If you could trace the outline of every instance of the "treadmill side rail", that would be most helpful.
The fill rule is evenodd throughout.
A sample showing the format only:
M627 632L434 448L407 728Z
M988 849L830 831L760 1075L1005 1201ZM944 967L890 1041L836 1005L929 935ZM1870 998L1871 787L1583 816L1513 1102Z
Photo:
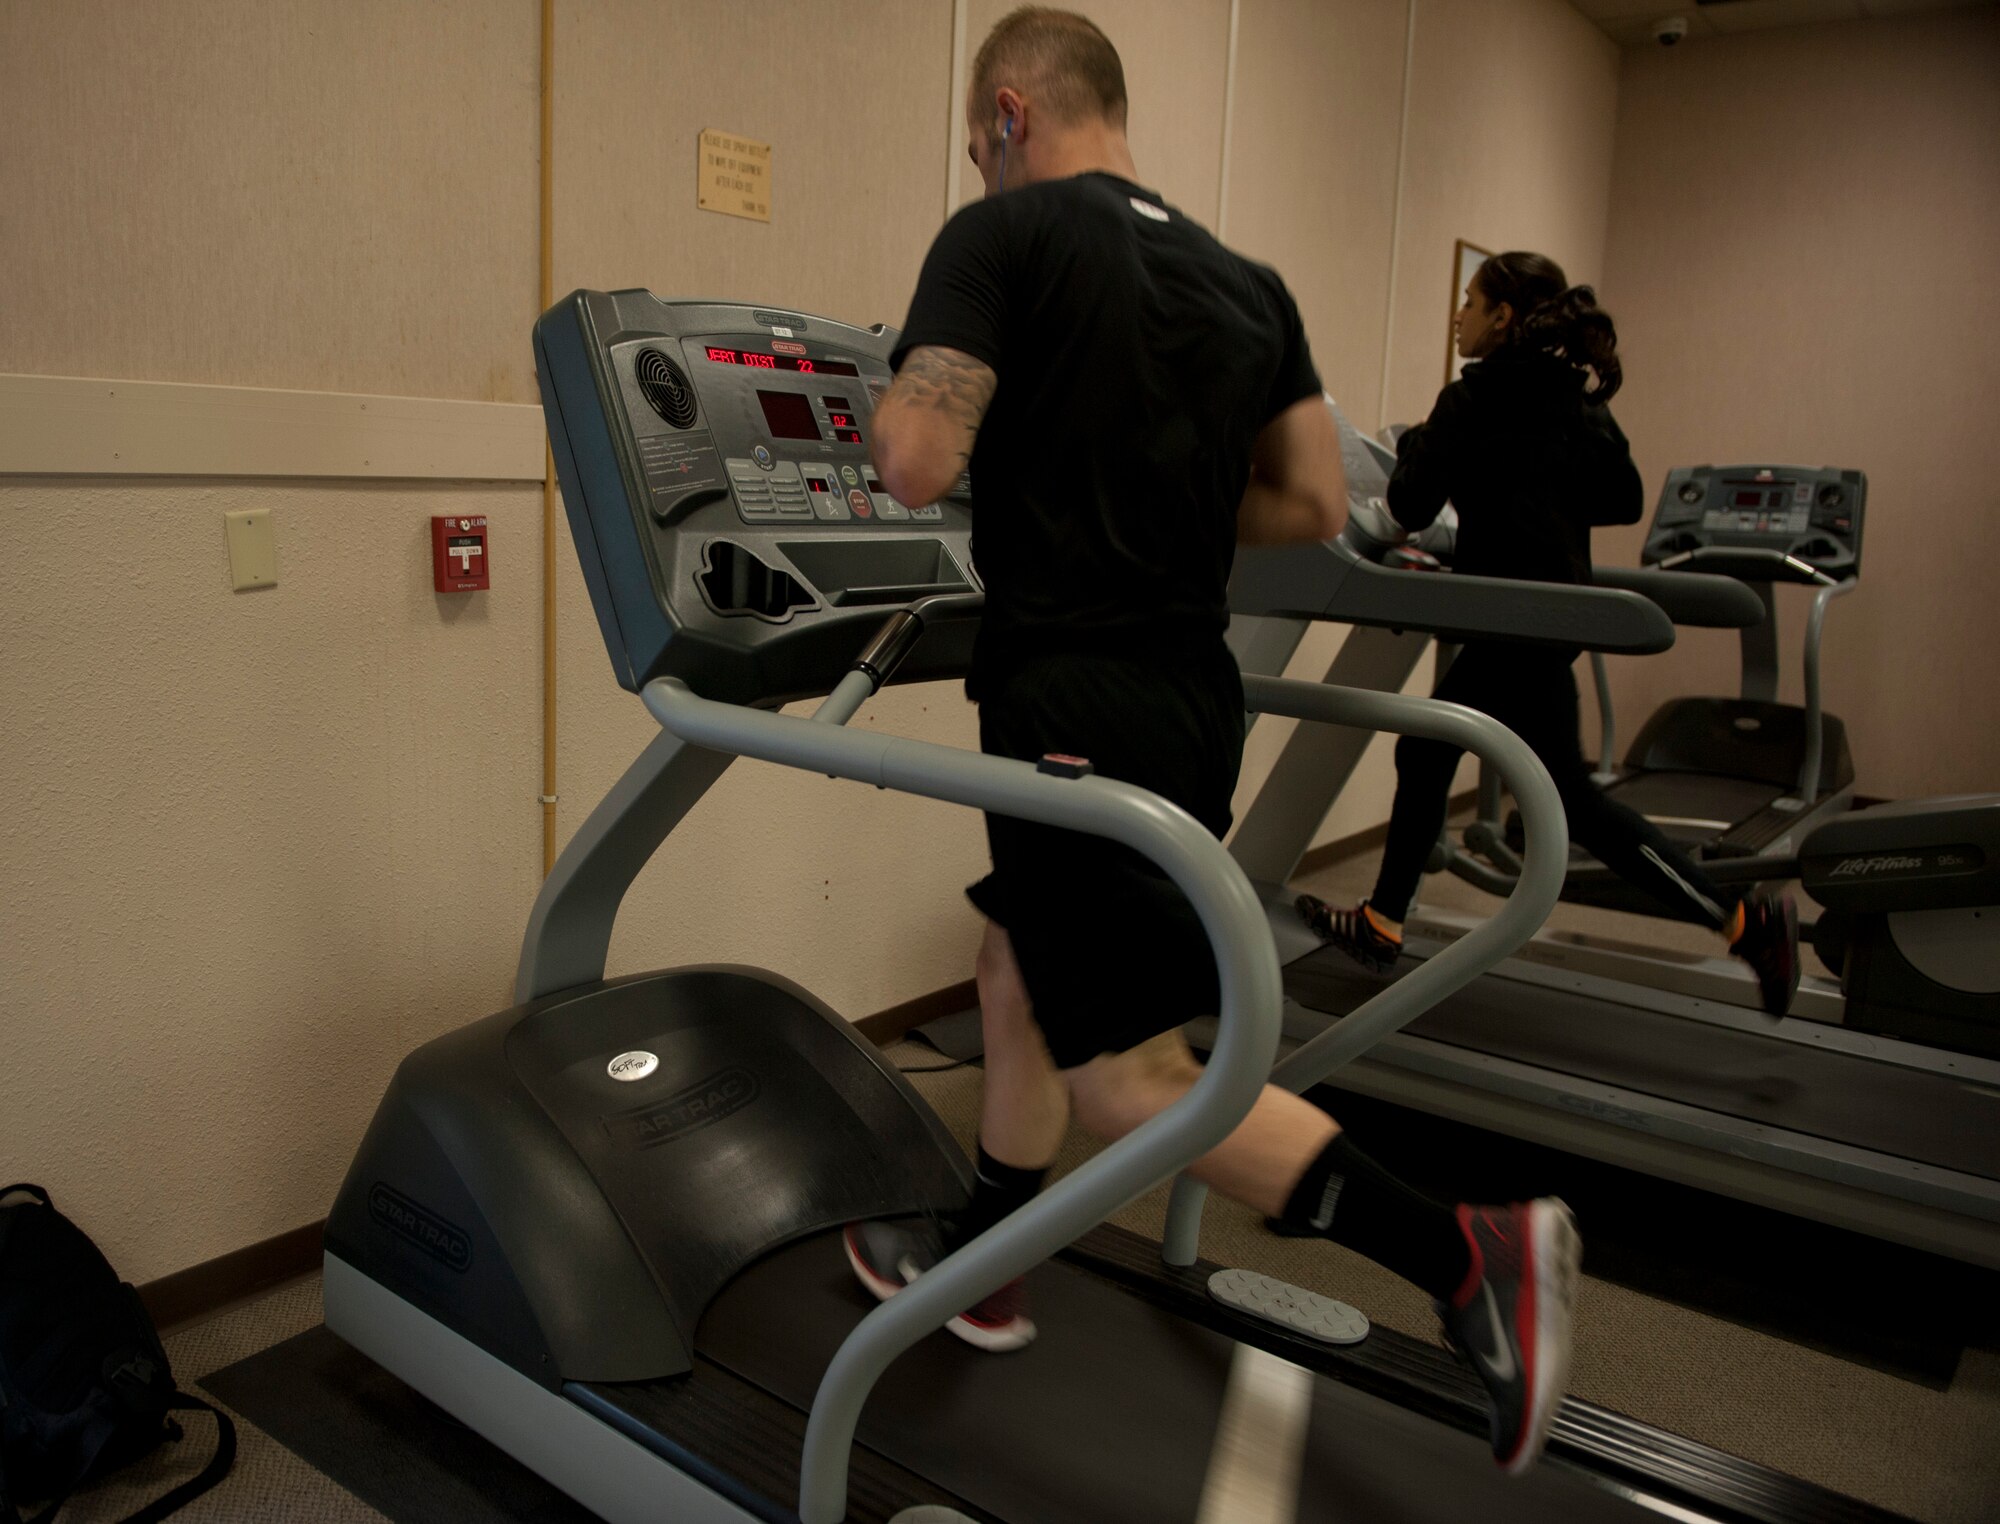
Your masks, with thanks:
M1015 816L1115 840L1148 856L1187 894L1215 948L1221 993L1221 1022L1215 1052L1190 1095L1101 1154L870 1313L841 1347L822 1381L807 1428L799 1511L803 1524L836 1524L845 1517L849 1460L861 1408L876 1381L898 1355L967 1307L1071 1242L1127 1203L1220 1143L1252 1107L1270 1071L1279 1037L1281 992L1277 957L1260 901L1235 863L1191 815L1148 792L1101 776L1066 779L1040 773L1032 764L909 739L862 733L700 698L674 678L648 682L642 698L665 730L697 745Z
M1301 1093L1484 973L1535 936L1559 900L1568 862L1569 836L1565 809L1548 771L1523 740L1488 715L1449 702L1267 677L1245 676L1246 700L1254 710L1368 732L1410 734L1462 746L1493 767L1520 804L1527 837L1521 877L1500 911L1487 922L1403 978L1390 983L1337 1025L1292 1054L1270 1076L1273 1084ZM1195 1260L1205 1188L1185 1175L1176 1183L1164 1231L1167 1262L1186 1265Z

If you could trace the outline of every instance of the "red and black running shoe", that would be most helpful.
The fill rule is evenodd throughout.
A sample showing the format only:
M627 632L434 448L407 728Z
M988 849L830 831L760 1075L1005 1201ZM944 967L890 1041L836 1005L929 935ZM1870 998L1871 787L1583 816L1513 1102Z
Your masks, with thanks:
M1352 908L1335 907L1311 894L1300 894L1294 904L1309 928L1327 944L1335 947L1376 973L1386 973L1393 967L1402 950L1401 936L1383 928L1372 910L1365 902Z
M1757 895L1746 898L1742 905L1743 931L1730 946L1731 953L1747 962L1756 974L1764 1010L1777 1017L1787 1014L1797 991L1801 971L1796 903L1788 893L1779 896Z
M849 1224L843 1232L843 1243L848 1262L863 1286L879 1300L886 1301L944 1258L943 1239L929 1223L914 1221L872 1221ZM1024 1280L1018 1277L946 1323L947 1330L976 1347L993 1353L1020 1349L1033 1340L1037 1329L1027 1316Z
M1492 1404L1491 1444L1496 1461L1511 1475L1532 1465L1545 1444L1563 1394L1571 1350L1573 1309L1581 1254L1580 1240L1569 1208L1554 1197L1496 1207L1459 1205L1458 1218L1470 1246L1472 1264L1466 1285L1450 1305L1437 1304L1449 1342L1486 1385Z

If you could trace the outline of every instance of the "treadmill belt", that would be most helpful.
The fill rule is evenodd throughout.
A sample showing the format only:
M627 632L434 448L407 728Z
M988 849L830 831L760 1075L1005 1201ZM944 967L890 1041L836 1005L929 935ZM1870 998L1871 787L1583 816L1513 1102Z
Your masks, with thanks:
M890 1368L863 1411L859 1439L899 1464L1005 1518L1047 1524L1110 1524L1116 1520L1193 1524L1233 1348L1231 1341L1175 1319L1067 1267L1046 1264L1029 1277L1031 1313L1044 1333L1025 1349L1002 1355L984 1353L943 1332L926 1339ZM713 1301L696 1334L697 1353L800 1409L809 1408L823 1372L842 1340L875 1304L855 1280L834 1232L783 1248L740 1275Z
M942 1332L922 1342L891 1367L862 1413L861 1443L997 1516L1024 1524L1203 1524L1225 1516L1201 1508L1236 1345L1221 1335L1184 1323L1072 1266L1051 1262L1029 1276L1030 1308L1042 1331L1036 1342L1015 1354L987 1355ZM1309 1425L1296 1508L1282 1517L1320 1524L1389 1520L1588 1524L1658 1517L1580 1472L1549 1462L1520 1479L1501 1476L1482 1441L1321 1376L1302 1376L1310 1385ZM698 1353L798 1408L807 1408L833 1352L873 1303L853 1280L834 1233L778 1250L740 1276L713 1303L698 1332Z
M1753 1121L1990 1179L2000 1176L2000 1096L1960 1079L1746 1030L1695 1022L1635 1006L1612 1005L1576 992L1487 975L1450 997L1407 1027L1409 1034ZM1379 990L1383 983L1333 948L1322 948L1285 969L1285 992L1313 1011L1345 1015Z
M1609 797L1660 823L1668 835L1681 839L1709 840L1734 825L1757 814L1786 792L1785 787L1751 780L1699 773L1660 771L1639 773L1620 780L1604 790ZM1673 823L1720 822L1721 829L1685 825L1677 829Z
M1315 1386L1295 1524L1373 1524L1393 1520L1475 1521L1479 1524L1600 1524L1662 1517L1546 1460L1523 1478L1500 1475L1484 1439L1445 1428L1394 1404L1372 1400L1323 1378Z

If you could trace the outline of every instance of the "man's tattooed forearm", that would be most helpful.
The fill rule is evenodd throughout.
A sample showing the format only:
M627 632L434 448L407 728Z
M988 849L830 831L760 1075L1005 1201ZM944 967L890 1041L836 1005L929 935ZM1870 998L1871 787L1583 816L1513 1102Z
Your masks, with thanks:
M940 346L919 346L910 352L897 376L892 395L906 404L942 413L965 432L965 443L960 452L962 465L969 458L972 442L997 387L997 376L991 368L962 351Z

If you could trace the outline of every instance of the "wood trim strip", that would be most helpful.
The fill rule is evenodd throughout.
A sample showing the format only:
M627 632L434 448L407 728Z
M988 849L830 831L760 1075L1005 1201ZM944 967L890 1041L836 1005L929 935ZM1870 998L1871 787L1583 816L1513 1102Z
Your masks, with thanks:
M164 1333L320 1268L324 1222L317 1221L139 1286L138 1293L157 1327Z
M878 1046L887 1047L925 1023L969 1009L977 1002L976 983L968 979L860 1019L855 1024L858 1031Z
M139 381L0 374L0 475L183 476L543 481L545 445L540 405Z

